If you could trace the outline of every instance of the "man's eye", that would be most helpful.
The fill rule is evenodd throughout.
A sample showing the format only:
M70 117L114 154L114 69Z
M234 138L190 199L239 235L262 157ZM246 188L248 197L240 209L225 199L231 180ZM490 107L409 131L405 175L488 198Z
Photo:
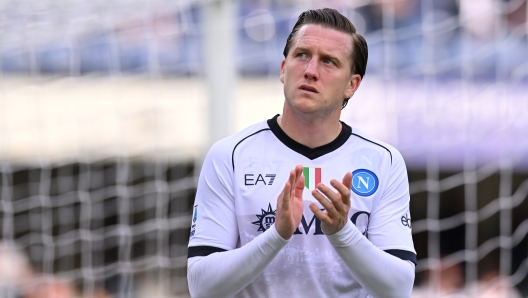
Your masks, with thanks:
M324 59L323 62L325 64L331 65L335 63L331 60L329 59Z
M296 57L301 58L305 58L306 56L306 54L304 53L298 53L296 56Z

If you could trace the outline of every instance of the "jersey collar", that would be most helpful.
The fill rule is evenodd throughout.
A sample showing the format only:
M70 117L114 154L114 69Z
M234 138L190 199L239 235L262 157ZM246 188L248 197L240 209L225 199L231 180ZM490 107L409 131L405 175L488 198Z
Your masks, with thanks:
M267 121L268 124L271 130L278 139L285 145L292 150L312 160L322 156L335 150L342 146L346 142L350 136L352 132L352 128L345 123L341 121L342 127L340 134L333 141L329 143L315 148L311 148L299 143L288 136L282 129L278 124L277 119L279 115L278 113L277 115Z

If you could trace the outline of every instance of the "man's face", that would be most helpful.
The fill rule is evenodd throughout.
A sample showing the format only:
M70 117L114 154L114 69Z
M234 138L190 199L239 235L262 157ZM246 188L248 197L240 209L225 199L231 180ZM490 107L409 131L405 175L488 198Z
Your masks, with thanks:
M306 114L315 114L324 117L334 112L340 111L344 98L349 98L359 86L361 79L359 75L352 75L350 58L352 41L350 35L339 31L322 27L318 25L309 24L301 27L293 40L287 57L282 61L280 79L284 86L284 92L286 100L285 108Z

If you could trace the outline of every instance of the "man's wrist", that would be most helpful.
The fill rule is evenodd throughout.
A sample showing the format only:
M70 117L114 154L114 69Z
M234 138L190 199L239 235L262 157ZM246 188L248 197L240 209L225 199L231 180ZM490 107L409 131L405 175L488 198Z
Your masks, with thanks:
M277 222L274 222L276 223L271 226L274 227L274 228L276 232L279 236L280 237L285 240L289 240L294 235L290 234L289 237L286 237L284 236L288 234L284 231L284 229L280 231L278 230L276 226ZM270 228L271 230L271 227Z
M269 229L271 234L270 239L272 241L275 243L280 244L286 244L290 241L291 237L288 239L283 238L278 232L275 226L275 224L273 224Z
M339 247L346 246L351 243L352 240L356 235L357 232L360 236L361 235L359 232L352 223L353 222L348 221L345 225L341 230L334 234L330 235L326 235L330 242L334 247Z

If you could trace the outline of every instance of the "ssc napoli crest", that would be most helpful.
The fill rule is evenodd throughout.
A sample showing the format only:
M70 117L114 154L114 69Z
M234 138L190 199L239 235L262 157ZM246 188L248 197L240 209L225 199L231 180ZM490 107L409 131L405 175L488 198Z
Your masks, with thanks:
M362 196L369 196L376 192L379 184L379 181L376 175L372 172L368 170L364 169L357 169L352 174L352 189L355 194Z

